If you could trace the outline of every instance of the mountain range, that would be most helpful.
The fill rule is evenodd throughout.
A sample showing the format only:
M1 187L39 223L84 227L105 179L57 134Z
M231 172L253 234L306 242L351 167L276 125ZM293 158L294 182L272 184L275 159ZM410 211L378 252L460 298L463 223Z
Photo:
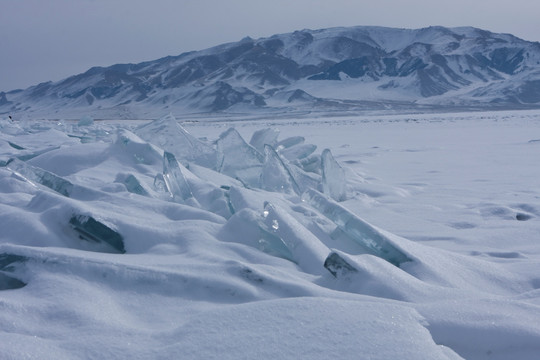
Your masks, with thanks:
M150 118L171 112L177 114L240 113L286 113L301 111L329 113L379 110L392 111L457 111L467 109L540 108L540 43L525 41L509 34L498 34L472 27L405 29L359 26L316 30L305 30L258 39L247 38L207 49L136 64L118 64L107 67L94 67L85 72L57 82L47 82L21 90L0 93L0 114L53 118L66 118L90 115L99 118Z

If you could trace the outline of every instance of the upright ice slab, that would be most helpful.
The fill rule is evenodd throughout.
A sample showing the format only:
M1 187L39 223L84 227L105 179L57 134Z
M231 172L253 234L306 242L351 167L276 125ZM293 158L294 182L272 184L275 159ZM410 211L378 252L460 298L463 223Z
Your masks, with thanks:
M218 161L217 153L214 147L196 138L183 128L172 115L168 115L138 128L135 132L141 138L175 155L176 158L183 163L193 162L199 165L209 168L214 169Z
M411 261L401 250L397 248L389 238L381 233L378 229L355 215L331 199L315 190L311 189L303 194L302 199L315 208L332 221L346 234L360 245L369 253L379 257L397 266L407 261Z
M96 242L109 244L116 252L125 253L123 238L119 233L91 216L85 215L74 215L70 218L69 223L82 239Z
M172 196L174 201L181 203L185 203L185 201L193 197L192 192L185 178L175 157L172 153L165 152L163 158L163 178L167 189Z
M268 191L278 192L292 194L300 194L299 188L287 165L282 160L273 148L269 145L264 145L264 150L265 158L261 176L261 188Z
M264 158L257 150L245 142L239 133L234 128L230 128L221 134L217 142L217 147L220 159L221 159L217 167L218 171L234 178L238 178L245 184L252 187L258 187Z
M332 155L330 149L324 149L321 157L322 177L322 183L323 193L329 196L336 201L344 201L346 198L346 188L345 173L342 167L337 162Z
M277 139L279 135L279 129L267 128L265 129L261 129L254 132L252 136L250 141L250 145L252 146L260 152L264 152L264 146L269 145L274 148L277 142Z

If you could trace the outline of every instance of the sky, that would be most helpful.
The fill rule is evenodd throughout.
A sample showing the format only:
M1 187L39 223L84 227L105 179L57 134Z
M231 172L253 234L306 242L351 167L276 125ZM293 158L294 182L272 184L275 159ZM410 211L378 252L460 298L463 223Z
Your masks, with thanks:
M136 63L194 50L200 50L223 43L237 41L246 36L257 38L304 29L315 29L339 26L373 25L403 28L420 28L433 25L450 26L473 26L495 32L510 33L526 40L540 41L540 26L538 20L540 5L539 0L407 0L378 0L374 1L334 0L151 0L0 0L0 92L23 88L47 81L56 81L85 71L93 66L107 66L119 63Z

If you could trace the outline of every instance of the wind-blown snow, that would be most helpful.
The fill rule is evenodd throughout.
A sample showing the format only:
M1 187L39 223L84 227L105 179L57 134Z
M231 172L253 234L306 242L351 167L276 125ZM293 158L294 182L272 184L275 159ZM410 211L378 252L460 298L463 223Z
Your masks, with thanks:
M248 120L225 118L212 122L182 122L169 115L153 122L51 122L0 119L0 359L101 359L105 358L162 359L302 359L536 359L540 353L540 194L538 162L540 155L540 111L424 115Z

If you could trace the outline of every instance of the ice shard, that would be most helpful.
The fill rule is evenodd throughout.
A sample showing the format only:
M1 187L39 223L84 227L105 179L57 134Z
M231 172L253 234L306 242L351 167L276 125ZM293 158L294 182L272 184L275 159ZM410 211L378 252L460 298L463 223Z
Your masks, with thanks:
M293 161L297 159L304 159L310 155L316 150L317 146L313 144L300 144L279 151L279 153L289 161Z
M254 187L258 187L260 178L261 170L264 159L262 155L254 148L245 142L241 135L233 128L231 128L222 133L217 141L217 147L220 159L217 170L222 173L238 179L248 186Z
M221 230L220 239L224 241L235 242L244 244L253 247L270 255L288 260L294 262L294 256L282 239L269 228L266 226L260 213L252 209L245 208L238 211L232 216ZM240 236L237 234L243 234Z
M13 148L17 150L25 150L25 148L9 141L8 140L8 144Z
M393 241L372 225L363 220L331 199L315 190L311 189L303 194L302 199L332 221L346 234L353 240L363 247L366 252L379 257L397 266L407 261L411 261L404 252L394 245Z
M0 290L4 290L17 289L26 286L26 283L9 274L15 271L18 264L26 262L28 258L18 255L6 253L2 253L0 256Z
M135 130L136 134L143 139L158 146L163 149L175 155L178 160L184 163L193 162L197 164L214 170L218 161L217 152L214 147L196 138L183 128L172 115L168 115L143 126Z
M162 173L158 173L155 177L154 179L153 186L154 190L159 193L168 193L168 192L164 177Z
M18 279L4 273L0 271L0 290L4 290L17 289L24 287L27 284Z
M267 128L265 129L261 129L254 132L251 139L249 144L262 153L264 152L264 146L269 145L275 147L279 133L279 129Z
M345 172L341 166L337 162L332 155L330 149L324 149L321 156L322 182L323 193L329 196L336 201L344 201L346 198L346 189Z
M163 177L166 187L168 191L172 196L174 201L181 203L185 203L185 201L193 197L192 192L185 178L175 157L172 153L165 152L163 158Z
M280 237L291 253L295 262L305 271L314 274L321 274L323 270L323 263L330 251L321 241L292 216L280 208L266 202L263 214L264 222L267 228L271 230L273 234Z
M275 148L279 151L283 149L290 148L290 147L304 143L305 139L304 137L300 136L294 136L282 140L277 143Z
M282 160L273 148L269 145L264 145L264 149L265 159L261 174L261 182L260 187L264 190L292 194L300 194L300 190L287 165Z
M260 237L259 241L259 250L260 250L270 255L282 258L290 261L295 262L294 256L289 249L282 238L270 231L263 225L259 224Z
M74 189L74 185L70 182L52 173L37 167L28 164L17 159L15 159L8 163L8 168L20 175L31 182L38 183L59 193L69 198Z
M119 129L116 138L115 144L121 151L125 153L136 163L150 165L161 163L162 152L154 146L140 138L135 134L125 129Z
M105 243L111 246L117 253L125 253L124 243L122 235L101 222L98 221L91 216L85 215L74 215L70 218L69 223L75 231L79 233L80 238L88 241L92 241L100 243Z
M296 164L302 169L306 172L309 172L319 174L321 173L321 156L317 154L312 154L304 158L296 160L295 164Z
M329 254L324 263L324 268L326 268L334 277L339 278L346 276L352 273L356 273L359 271L351 265L336 252L334 251Z
M319 175L311 173L307 173L297 166L291 163L288 168L300 191L300 194L307 190L311 188L318 188L321 181L321 179Z
M127 191L133 193L144 196L150 196L150 193L140 181L132 174L119 174L115 180L115 182L123 183Z

